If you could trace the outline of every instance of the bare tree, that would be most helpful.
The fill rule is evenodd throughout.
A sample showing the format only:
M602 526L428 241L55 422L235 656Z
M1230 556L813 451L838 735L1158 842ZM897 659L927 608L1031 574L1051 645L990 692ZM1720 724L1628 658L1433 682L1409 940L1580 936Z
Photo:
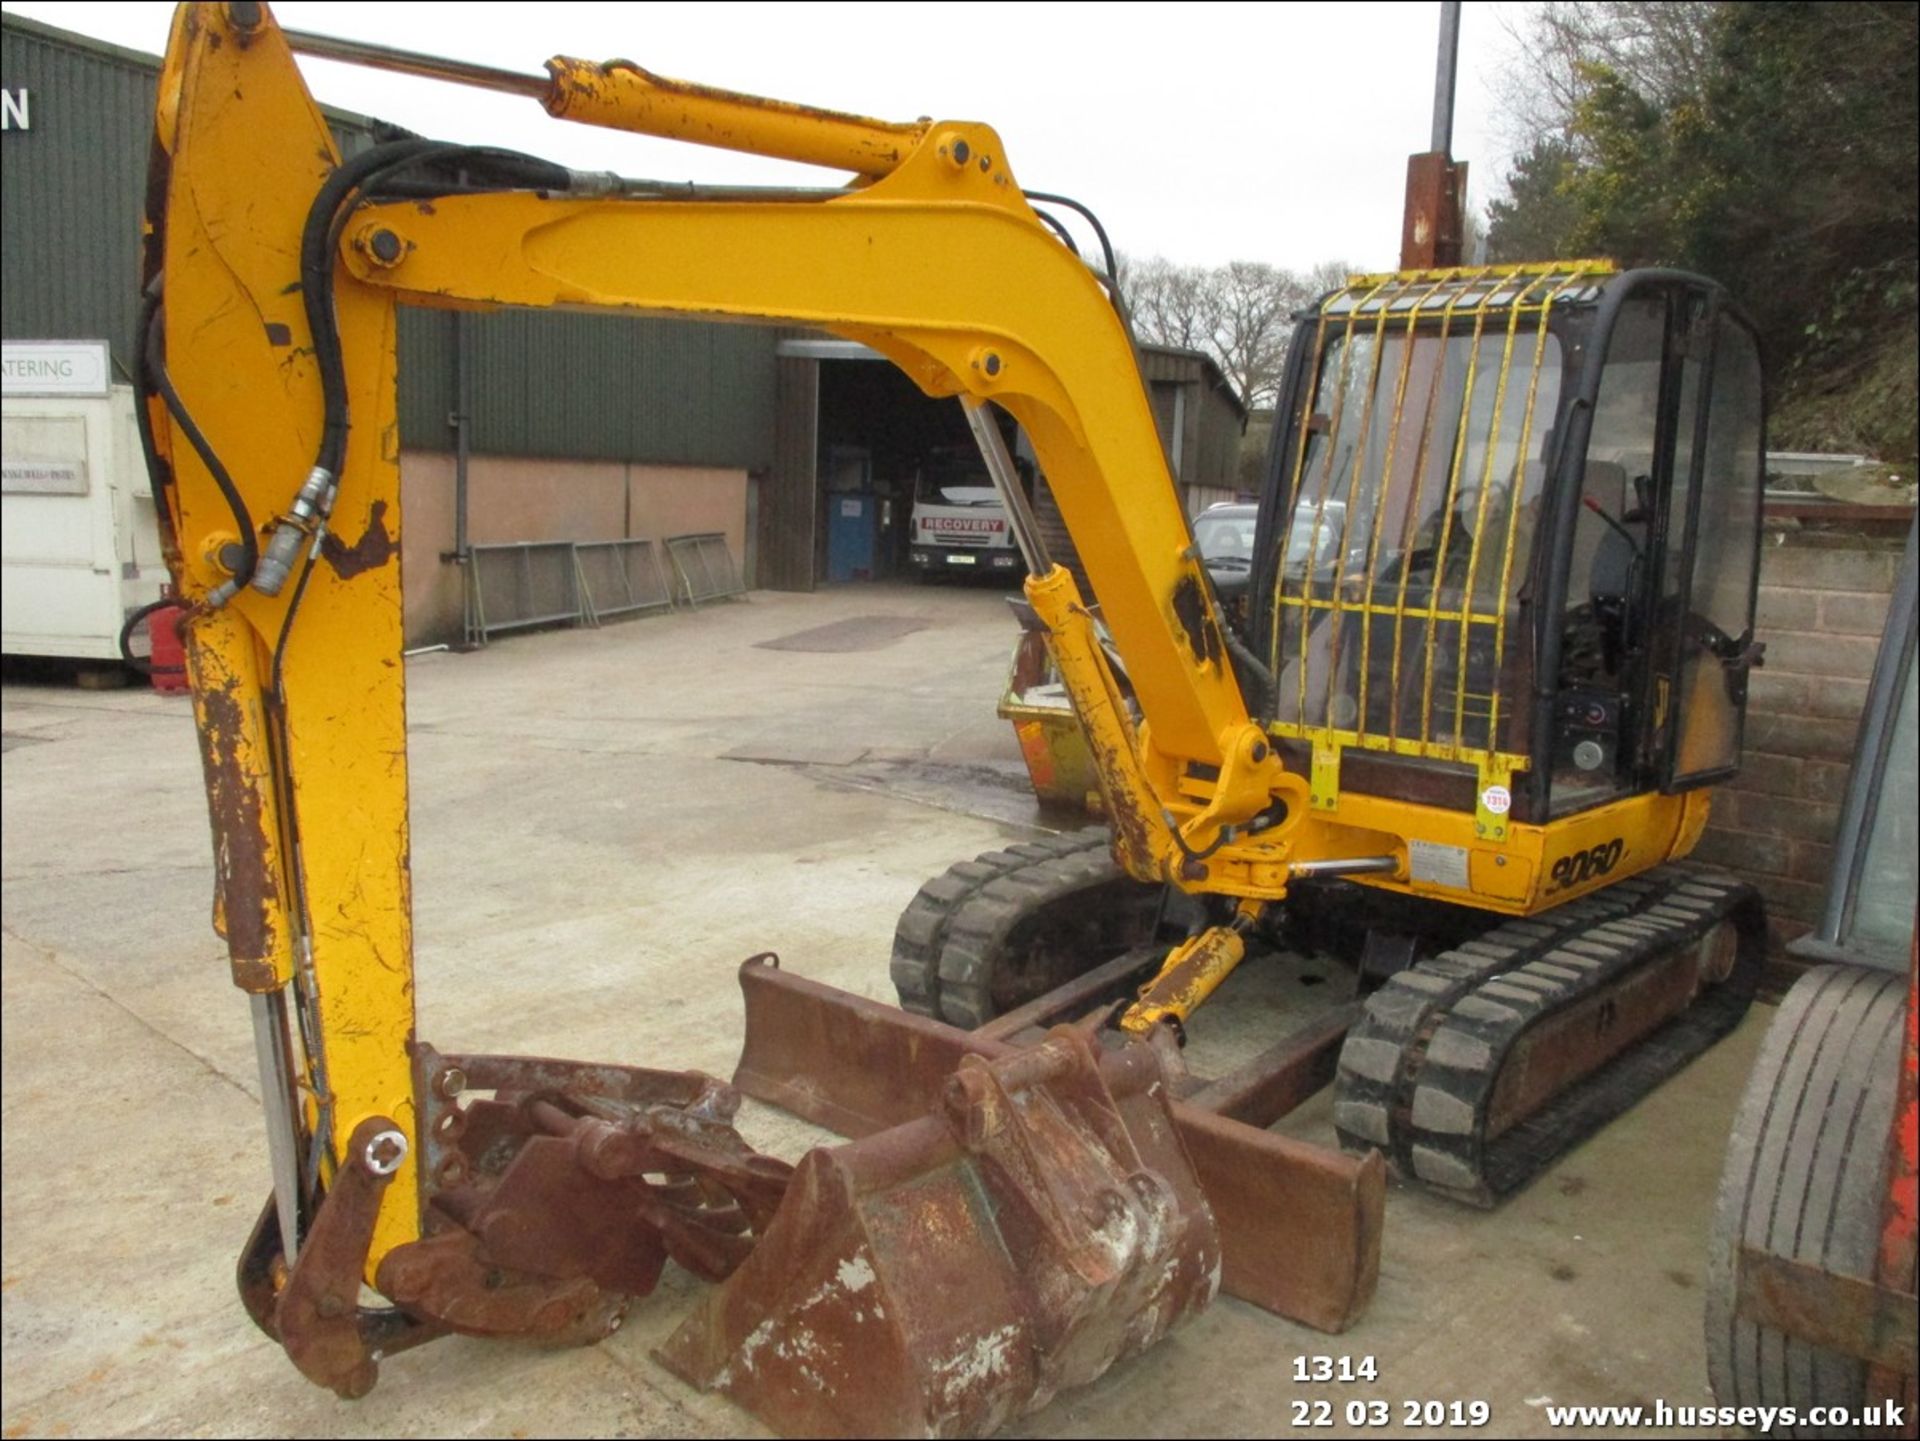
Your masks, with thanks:
M1209 273L1213 304L1211 344L1207 348L1249 408L1272 404L1278 390L1294 313L1311 298L1308 282L1293 272L1259 262L1233 261Z
M1343 288L1354 275L1360 272L1360 268L1346 260L1332 260L1317 263L1307 273L1305 278L1309 299L1316 299L1331 291Z
M1468 205L1461 218L1461 260L1463 264L1477 265L1486 263L1489 237L1486 220L1480 211Z
M1500 17L1515 51L1495 88L1513 148L1523 151L1544 136L1571 139L1573 119L1600 71L1611 72L1641 96L1662 109L1701 90L1711 59L1712 20L1719 6L1712 0L1550 0Z
M1272 405L1278 388L1294 313L1320 293L1345 280L1346 267L1321 265L1307 277L1263 262L1237 261L1213 268L1181 266L1157 256L1142 261L1121 257L1121 282L1138 336L1145 341L1208 354L1250 408ZM1330 270L1338 270L1338 276L1320 284Z
M1178 266L1158 255L1141 262L1123 256L1120 261L1121 281L1137 333L1152 342L1192 350L1202 349L1212 330L1209 272L1199 268Z

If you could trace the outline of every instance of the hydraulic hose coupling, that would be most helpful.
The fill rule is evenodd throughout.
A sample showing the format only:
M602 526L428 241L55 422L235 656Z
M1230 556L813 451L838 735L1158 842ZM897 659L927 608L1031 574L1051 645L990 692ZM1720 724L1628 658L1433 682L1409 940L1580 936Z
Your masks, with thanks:
M261 554L251 582L254 589L267 596L277 596L284 587L303 542L330 511L336 490L334 474L317 465L311 472L286 513L276 525L270 542Z
M602 198L623 196L631 188L628 181L616 172L567 170L567 193L574 198Z

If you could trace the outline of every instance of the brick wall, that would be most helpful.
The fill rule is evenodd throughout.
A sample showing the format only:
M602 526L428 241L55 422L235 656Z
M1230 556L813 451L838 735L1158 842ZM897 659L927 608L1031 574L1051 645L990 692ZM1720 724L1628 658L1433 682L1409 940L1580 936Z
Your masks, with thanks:
M1769 533L1762 554L1757 629L1766 646L1765 665L1752 676L1742 770L1736 780L1716 793L1709 827L1695 855L1737 871L1765 891L1777 946L1806 932L1818 918L1859 723L1900 557L1899 541L1893 537L1787 531Z

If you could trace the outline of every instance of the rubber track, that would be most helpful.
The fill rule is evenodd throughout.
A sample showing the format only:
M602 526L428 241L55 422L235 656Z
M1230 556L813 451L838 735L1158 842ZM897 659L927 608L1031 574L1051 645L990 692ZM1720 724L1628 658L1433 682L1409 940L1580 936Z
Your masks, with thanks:
M1063 915L1076 905L1087 908L1080 913L1122 920L1126 897L1108 892L1154 893L1121 870L1109 855L1106 832L1101 831L1097 844L1042 860L987 881L957 905L951 913L939 962L939 1000L941 1017L950 1024L970 1029L984 1024L1000 1013L992 994L997 968L1012 952L1013 932L1024 922L1052 912ZM1126 942L1087 957L1084 970L1129 947Z
M954 865L922 886L897 923L889 971L903 1010L941 1019L941 957L955 911L990 883L1035 865L1090 853L1105 854L1111 839L1106 827L1092 827L992 851Z
M1629 1108L1734 1027L1751 1003L1765 946L1759 893L1730 877L1676 864L1638 876L1533 919L1513 921L1392 978L1375 992L1343 1048L1337 1078L1335 1120L1342 1144L1350 1150L1379 1146L1398 1171L1447 1196L1483 1207L1524 1186L1557 1156ZM1741 930L1734 972L1684 1011L1490 1142L1486 1135L1487 1111L1507 1055L1525 1031L1700 938L1727 919Z

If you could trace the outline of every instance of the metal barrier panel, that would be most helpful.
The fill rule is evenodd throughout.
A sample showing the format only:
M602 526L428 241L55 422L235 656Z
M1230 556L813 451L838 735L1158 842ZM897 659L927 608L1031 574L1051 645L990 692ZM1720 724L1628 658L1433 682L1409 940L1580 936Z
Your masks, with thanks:
M552 541L470 546L467 573L466 641L471 646L483 646L491 636L514 630L564 622L575 624L590 623L574 542Z
M682 591L691 606L705 601L746 593L723 535L719 533L701 533L670 537L665 541L679 578Z
M652 540L640 538L618 540L577 542L574 548L584 595L584 607L591 623L597 624L608 617L673 606L672 590Z

